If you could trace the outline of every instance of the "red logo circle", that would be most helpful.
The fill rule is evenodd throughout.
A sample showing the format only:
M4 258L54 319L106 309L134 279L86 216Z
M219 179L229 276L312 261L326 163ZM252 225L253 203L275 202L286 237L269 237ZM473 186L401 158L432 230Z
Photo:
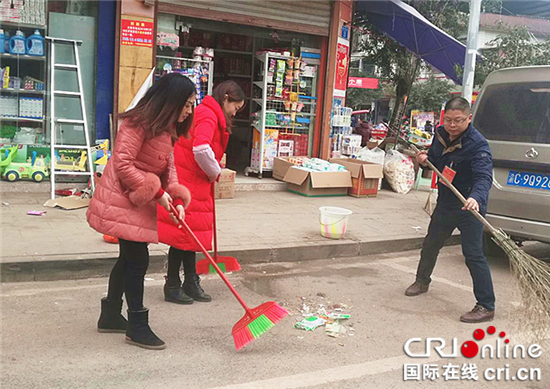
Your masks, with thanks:
M464 343L463 344L461 348L462 355L467 358L471 358L475 357L478 353L479 349L479 346L473 341L468 341Z

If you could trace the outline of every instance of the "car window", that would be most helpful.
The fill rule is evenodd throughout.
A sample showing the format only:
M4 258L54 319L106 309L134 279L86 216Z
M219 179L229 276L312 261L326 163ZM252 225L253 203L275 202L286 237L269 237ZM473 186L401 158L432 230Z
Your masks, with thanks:
M550 144L550 83L546 82L539 83L525 83L497 85L487 87L481 99L477 102L478 106L474 120L474 127L481 131L487 139L492 140L532 143L545 143Z

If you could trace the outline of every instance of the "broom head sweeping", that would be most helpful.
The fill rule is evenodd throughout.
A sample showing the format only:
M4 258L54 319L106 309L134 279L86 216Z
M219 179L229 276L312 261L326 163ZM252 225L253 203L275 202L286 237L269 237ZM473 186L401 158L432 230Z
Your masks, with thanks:
M225 273L240 271L241 267L239 263L236 258L227 256L215 256L214 260L220 269ZM197 262L196 267L197 274L201 275L208 274L213 274L217 273L215 269L206 258Z
M266 332L272 327L289 314L287 310L274 302L267 302L255 308L250 309L234 326L232 332L236 349L239 350L241 349Z
M493 229L491 232L493 236L493 240L502 248L509 258L512 272L515 276L522 302L522 305L520 309L522 314L517 316L522 328L527 330L535 339L542 339L546 336L549 329L550 319L550 266L546 263L526 253L518 247L514 241L505 233L501 230Z

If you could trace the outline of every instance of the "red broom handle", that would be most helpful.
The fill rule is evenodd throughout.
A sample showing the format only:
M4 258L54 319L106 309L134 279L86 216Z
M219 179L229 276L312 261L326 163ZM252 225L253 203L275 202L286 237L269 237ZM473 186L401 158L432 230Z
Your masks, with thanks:
M211 192L212 190L213 208L213 224L214 244L214 258L218 258L217 238L217 231L216 214L216 210L215 201L216 203L215 194L215 181L214 181L211 186L212 186Z
M220 276L243 307L248 314L252 317L253 313L240 296L236 290L210 255L184 220L181 219L177 210L171 202L170 204L170 208L175 217L178 221L181 227L183 227L185 230L193 239L199 246L202 252Z

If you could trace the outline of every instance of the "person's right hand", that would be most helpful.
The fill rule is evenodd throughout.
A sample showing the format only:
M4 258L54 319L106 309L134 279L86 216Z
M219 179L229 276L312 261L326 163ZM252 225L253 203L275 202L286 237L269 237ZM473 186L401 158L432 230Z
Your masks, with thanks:
M426 152L424 151L419 151L416 156L416 159L418 163L424 166L426 166L427 165L426 161L428 160L428 156Z
M170 205L170 204L173 201L170 195L166 192L157 200L159 204L169 212L171 212Z

